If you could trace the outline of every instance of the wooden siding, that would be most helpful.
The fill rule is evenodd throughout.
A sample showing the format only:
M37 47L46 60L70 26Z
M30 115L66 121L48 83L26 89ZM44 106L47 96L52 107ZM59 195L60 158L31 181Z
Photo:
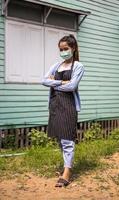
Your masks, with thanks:
M93 1L89 0L82 0L78 1L74 0L51 0L47 2L49 2L72 8L77 8L78 5L80 9L93 12L92 14L85 19L81 26L77 36L79 42L80 52L80 61L84 64L85 68L85 75L79 87L80 92L81 96L82 106L82 110L79 116L79 120L82 121L98 119L119 118L119 65L118 67L119 59L119 28L118 24L119 14L119 4L118 0L113 1L109 0L104 1L102 0L98 1L98 0ZM5 74L5 63L4 38L5 34L4 27L5 19L2 17L0 17L0 124L1 128L8 127L8 125L12 126L21 127L29 126L42 125L47 124L48 116L48 89L44 87L37 84L9 84L4 82Z
M87 18L81 26L80 31L78 35L79 44L81 52L80 51L81 60L85 67L86 71L83 81L81 83L82 108L82 115L83 119L93 119L115 118L119 118L119 64L118 66L119 60L119 28L118 24L119 14L119 2L116 0L112 2L111 0L107 1L89 1L83 0L79 2L83 9L87 9L87 2L88 4L88 8L93 13L89 16Z

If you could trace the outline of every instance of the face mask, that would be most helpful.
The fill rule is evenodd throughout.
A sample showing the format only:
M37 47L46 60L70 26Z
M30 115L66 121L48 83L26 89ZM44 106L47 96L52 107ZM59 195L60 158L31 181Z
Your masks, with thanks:
M73 54L71 50L64 50L66 51L61 51L60 54L61 58L65 60L66 60L70 59L73 55Z

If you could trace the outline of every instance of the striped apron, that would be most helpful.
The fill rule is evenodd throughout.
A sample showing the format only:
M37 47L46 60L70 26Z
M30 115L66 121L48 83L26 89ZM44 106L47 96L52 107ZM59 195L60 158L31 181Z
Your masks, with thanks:
M57 140L65 139L66 140L75 140L77 135L76 133L77 121L77 114L73 92L66 92L54 90L52 86L51 91L51 95L49 105L49 113L48 132L48 136L53 138L57 138ZM70 80L71 78L72 69L73 65L71 68L71 70L67 70L60 72L56 71L55 74L55 80L65 80L63 81Z

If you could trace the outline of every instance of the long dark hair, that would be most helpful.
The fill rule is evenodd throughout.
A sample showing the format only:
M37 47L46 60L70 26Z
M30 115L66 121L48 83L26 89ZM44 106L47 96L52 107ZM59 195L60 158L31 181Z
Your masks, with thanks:
M69 34L71 35L65 36L59 40L58 46L60 46L60 43L63 42L67 42L68 46L74 49L73 58L73 63L75 61L79 61L79 56L78 45L76 40L74 36L75 35Z

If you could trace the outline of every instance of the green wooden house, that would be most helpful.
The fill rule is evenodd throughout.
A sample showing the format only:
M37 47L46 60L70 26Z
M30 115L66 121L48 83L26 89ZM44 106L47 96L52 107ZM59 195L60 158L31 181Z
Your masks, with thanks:
M57 46L58 41L63 35L71 33L75 35L79 43L80 57L80 61L84 64L85 70L85 74L79 86L80 96L81 94L82 109L79 115L79 121L82 122L94 120L110 120L119 118L119 1L117 0L62 0L0 0L0 129L8 129L12 127L16 128L25 127L31 127L47 125L48 119L48 97L49 89L39 84L42 78L50 66L59 59L59 54Z

